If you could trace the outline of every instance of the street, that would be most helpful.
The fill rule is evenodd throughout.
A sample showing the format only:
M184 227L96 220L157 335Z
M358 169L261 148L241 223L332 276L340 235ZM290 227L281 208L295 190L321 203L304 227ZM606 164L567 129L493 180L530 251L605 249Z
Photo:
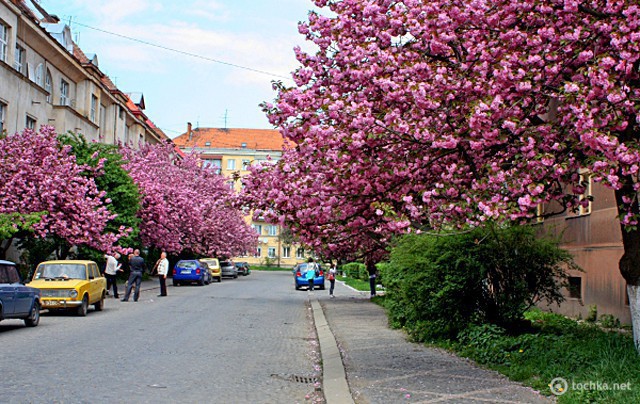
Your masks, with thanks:
M96 312L91 308L86 318L71 315L43 314L39 327L25 328L22 321L8 320L0 323L0 336L2 355L0 391L1 402L211 402L292 403L305 401L305 396L313 392L315 377L319 375L317 348L307 291L294 291L291 272L254 272L250 275L205 286L168 287L169 297L157 297L158 289L143 290L139 302L123 302L109 297L102 312Z

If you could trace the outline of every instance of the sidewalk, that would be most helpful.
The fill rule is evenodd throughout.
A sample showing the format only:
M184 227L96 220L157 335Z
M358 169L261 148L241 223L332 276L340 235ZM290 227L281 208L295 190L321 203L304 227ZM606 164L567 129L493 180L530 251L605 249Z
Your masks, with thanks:
M554 402L553 398L543 396L531 389L509 380L496 372L480 368L470 361L455 356L443 350L428 347L407 341L404 332L388 328L386 313L382 308L369 301L368 293L357 292L336 281L336 298L329 299L328 293L317 291L309 295L312 303L317 300L340 351L351 395L355 403L384 403L415 402L428 403L436 402L457 403L547 403ZM325 382L324 391L328 403L334 402ZM322 352L323 365L326 353Z

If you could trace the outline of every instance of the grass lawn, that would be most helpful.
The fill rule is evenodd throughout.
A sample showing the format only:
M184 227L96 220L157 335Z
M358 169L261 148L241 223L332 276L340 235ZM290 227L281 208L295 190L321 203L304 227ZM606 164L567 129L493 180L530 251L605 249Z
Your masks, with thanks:
M347 285L359 291L370 291L369 282L365 281L348 277L337 276L336 279L340 281L342 281Z
M500 327L485 324L470 327L461 333L456 341L446 340L432 341L428 344L449 350L460 356L470 358L481 365L499 372L511 379L532 387L544 394L553 396L555 391L559 403L640 403L640 358L634 346L630 330L605 329L597 323L579 322L557 314L544 312L536 309L527 312L525 317L532 322L532 328L518 334L510 334ZM378 297L373 301L384 306L384 297Z
M514 336L504 335L495 335L487 341L471 338L455 346L455 351L497 370L512 379L531 386L545 394L551 394L553 389L562 394L558 396L559 403L640 403L640 358L634 346L632 336L625 332L602 329L596 324L575 321L560 315L533 310L526 314L527 319L533 322L534 332ZM549 385L555 378L557 383ZM564 380L568 388L564 391Z

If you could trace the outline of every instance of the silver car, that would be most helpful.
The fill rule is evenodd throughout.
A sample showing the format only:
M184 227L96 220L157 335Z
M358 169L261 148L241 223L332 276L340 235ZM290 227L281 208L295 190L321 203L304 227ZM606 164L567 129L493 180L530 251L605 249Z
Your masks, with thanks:
M224 277L230 277L237 278L238 274L237 269L234 262L230 260L225 260L220 262L221 275Z

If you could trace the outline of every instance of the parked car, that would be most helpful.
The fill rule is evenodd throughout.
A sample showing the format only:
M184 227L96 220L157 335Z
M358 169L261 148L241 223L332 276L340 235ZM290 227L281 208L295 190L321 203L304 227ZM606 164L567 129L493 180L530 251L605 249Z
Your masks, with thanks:
M58 310L75 310L78 316L86 316L89 305L93 305L96 311L101 311L104 306L104 301L106 294L106 280L101 274L97 265L94 261L82 260L61 260L57 261L45 261L38 265L31 281L28 285L40 289L43 308L53 311Z
M246 262L236 262L235 264L238 274L241 275L246 276L250 274L250 268L248 263Z
M225 261L220 261L221 273L223 277L230 277L237 278L238 276L238 272L236 267L233 261L229 260L223 260Z
M211 283L211 276L207 264L199 261L200 260L180 260L175 264L173 271L173 285L176 286L182 284L187 284L196 283L201 286Z
M222 281L222 275L219 260L216 258L202 258L204 259L200 259L200 261L206 263L208 267L212 279L216 279L218 283Z
M309 287L309 282L306 277L307 270L312 270L316 272L313 282L314 287L319 287L319 289L324 290L325 288L325 278L324 273L320 265L316 263L302 263L296 265L293 269L294 283L295 289L298 290L303 286Z
M23 285L21 278L15 263L8 261L0 260L0 320L9 319L20 319L24 320L26 326L33 327L39 325L41 304L41 293L39 289L34 288Z

